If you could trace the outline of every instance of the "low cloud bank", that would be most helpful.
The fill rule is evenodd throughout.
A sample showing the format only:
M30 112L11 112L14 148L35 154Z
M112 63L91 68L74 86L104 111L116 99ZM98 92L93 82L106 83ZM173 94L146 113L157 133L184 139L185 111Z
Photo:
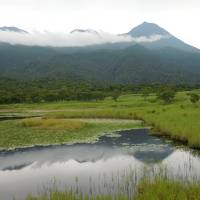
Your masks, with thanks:
M82 46L98 44L110 43L129 42L141 43L146 42L153 42L158 41L165 38L167 38L170 36L164 35L153 35L149 37L141 36L143 37L135 37L135 38L128 35L115 35L108 33L100 31L96 34L87 32L62 33L42 32L35 32L27 34L5 31L0 31L0 42L4 42L12 44L18 44L32 46L36 45L39 46L44 46L63 47Z

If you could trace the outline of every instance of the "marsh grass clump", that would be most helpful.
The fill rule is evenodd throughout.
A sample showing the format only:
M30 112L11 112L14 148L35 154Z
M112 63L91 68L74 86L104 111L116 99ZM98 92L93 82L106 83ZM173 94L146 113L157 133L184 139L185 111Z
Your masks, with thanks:
M37 118L33 118L31 119L27 119L23 120L20 122L19 123L20 126L25 127L39 128L46 129L64 129L73 130L80 129L87 125L87 123L82 121L77 120L63 119L47 119Z
M134 200L163 200L167 199L174 200L196 200L200 199L200 183L195 183L183 182L176 180L171 180L167 178L161 177L156 177L155 179L151 180L149 180L145 179L141 181L137 188L136 196L135 196Z

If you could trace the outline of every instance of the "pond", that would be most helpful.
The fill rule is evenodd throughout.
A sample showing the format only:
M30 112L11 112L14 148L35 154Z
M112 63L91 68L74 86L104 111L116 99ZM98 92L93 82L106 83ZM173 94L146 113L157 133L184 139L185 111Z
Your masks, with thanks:
M23 200L29 193L36 194L42 192L48 188L56 187L61 190L67 188L71 189L77 192L102 193L100 194L110 193L114 193L119 190L128 192L132 196L134 186L142 176L146 173L150 174L159 173L163 171L169 176L180 178L198 179L200 176L200 158L197 153L192 152L184 147L178 147L165 139L159 138L149 135L149 129L138 129L119 132L113 135L102 136L97 142L90 144L84 144L64 145L30 148L12 151L0 151L0 199L7 200L11 200L14 196L16 200ZM121 184L126 181L126 185Z

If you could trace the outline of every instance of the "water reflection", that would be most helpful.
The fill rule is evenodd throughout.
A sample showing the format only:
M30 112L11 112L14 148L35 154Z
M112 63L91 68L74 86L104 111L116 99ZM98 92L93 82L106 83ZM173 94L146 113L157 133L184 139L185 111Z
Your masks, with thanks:
M141 129L137 130L125 131L123 133L117 134L113 137L107 136L101 137L95 144L85 144L65 145L57 146L32 148L24 150L20 150L11 152L0 152L0 199L9 200L14 196L18 200L18 199L22 200L28 193L36 193L43 185L50 184L55 177L59 184L60 190L66 186L75 187L78 182L74 181L78 178L79 189L87 191L92 186L93 190L104 191L102 187L105 183L110 184L113 180L113 176L121 180L125 175L134 171L136 179L145 167L152 166L156 168L161 165L166 166L171 175L181 176L196 177L200 176L199 172L200 166L200 160L198 156L194 156L186 150L178 149L161 139L148 135L148 130Z

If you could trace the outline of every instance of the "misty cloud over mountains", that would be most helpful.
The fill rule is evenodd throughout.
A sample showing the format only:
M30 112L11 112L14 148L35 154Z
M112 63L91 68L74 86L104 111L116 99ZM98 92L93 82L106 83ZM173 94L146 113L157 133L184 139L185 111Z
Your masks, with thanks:
M129 42L138 43L145 43L143 42L149 43L161 40L161 39L168 38L171 36L169 35L165 35L155 34L147 37L147 36L132 37L132 36L124 34L125 35L116 35L108 33L101 31L94 31L89 29L87 30L82 30L79 29L75 30L70 33L63 33L43 32L39 32L25 33L10 31L1 31L0 29L0 42L3 42L13 44L18 44L32 46L36 45L39 46L46 46L61 47L80 46L93 45L97 44L112 43Z

